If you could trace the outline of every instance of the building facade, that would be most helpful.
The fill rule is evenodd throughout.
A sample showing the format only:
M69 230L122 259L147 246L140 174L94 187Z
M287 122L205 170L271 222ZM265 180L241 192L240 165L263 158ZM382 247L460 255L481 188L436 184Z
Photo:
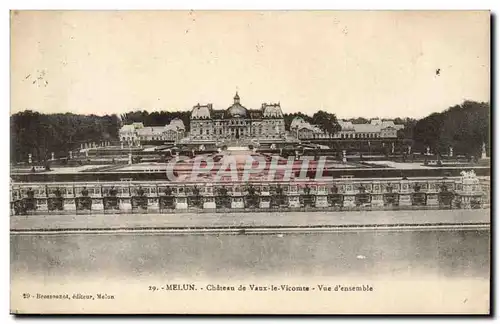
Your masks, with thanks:
M397 138L397 132L405 127L402 125L394 124L393 120L386 120L374 119L366 124L354 124L350 121L340 120L339 123L341 130L332 135L329 135L317 126L311 124L300 117L295 117L290 126L290 130L293 135L299 139L303 140L312 139L325 139L329 138L338 139L393 139Z
M150 126L148 127L144 126L142 122L125 125L119 130L120 141L129 145L134 145L142 142L159 141L177 141L181 139L185 136L185 126L181 119L175 118L168 124L164 126Z
M282 111L279 103L271 104L263 103L260 109L248 109L241 104L239 95L236 93L233 104L225 110L214 110L212 104L202 105L198 104L194 106L191 113L190 128L190 132L186 141L193 142L235 140L249 139L260 141L284 141L286 136L285 125Z

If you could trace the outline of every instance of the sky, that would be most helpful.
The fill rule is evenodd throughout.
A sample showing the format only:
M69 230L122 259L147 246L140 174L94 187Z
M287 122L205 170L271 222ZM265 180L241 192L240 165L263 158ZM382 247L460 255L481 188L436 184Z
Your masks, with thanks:
M119 114L134 110L161 111L189 110L196 104L212 103L215 109L225 109L231 105L237 90L245 108L258 109L264 103L279 102L284 113L301 112L311 115L320 109L335 113L338 118L411 117L420 118L468 100L490 101L490 16L488 11L168 11L12 11L11 16L11 114L28 109L45 113Z

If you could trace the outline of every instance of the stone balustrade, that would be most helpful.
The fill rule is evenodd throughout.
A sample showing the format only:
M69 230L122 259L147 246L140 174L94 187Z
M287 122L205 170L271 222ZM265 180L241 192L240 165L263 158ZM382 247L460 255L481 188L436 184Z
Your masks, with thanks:
M50 213L101 212L162 212L169 213L198 210L240 210L251 209L255 211L273 209L284 210L305 208L326 209L364 209L423 208L490 208L490 178L477 178L473 173L464 173L461 177L447 178L415 178L333 179L329 181L310 181L235 183L216 184L149 182L109 182L11 183L11 214Z

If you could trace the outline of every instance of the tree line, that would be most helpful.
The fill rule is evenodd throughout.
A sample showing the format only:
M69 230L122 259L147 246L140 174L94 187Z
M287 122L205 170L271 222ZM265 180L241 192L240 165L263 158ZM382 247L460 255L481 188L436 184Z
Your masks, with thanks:
M115 115L95 116L97 115L79 115L70 113L60 114L43 114L28 110L14 114L10 118L10 130L11 138L10 153L12 162L28 161L28 154L32 154L32 161L45 161L50 158L53 151L56 157L67 156L69 151L80 148L81 143L108 141L116 140L120 124L119 118Z
M416 150L423 151L428 147L434 152L448 152L451 146L456 154L461 154L479 156L481 155L483 142L489 152L490 138L490 104L485 102L465 101L462 104L453 106L440 113L434 113L422 119L418 120L413 128L413 137Z

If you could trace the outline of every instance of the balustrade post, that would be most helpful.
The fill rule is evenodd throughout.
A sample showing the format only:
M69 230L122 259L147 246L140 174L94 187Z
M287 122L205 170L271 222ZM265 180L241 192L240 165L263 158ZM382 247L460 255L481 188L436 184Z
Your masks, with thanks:
M328 207L328 198L327 194L328 194L324 185L320 185L322 186L318 186L317 185L316 190L315 207L319 208L323 208Z
M76 202L74 197L65 197L64 200L64 204L63 209L69 211L76 211Z
M119 197L119 208L121 212L125 212L127 213L132 211L132 207L131 200L130 196L121 196L123 197Z
M91 200L92 198L91 210L93 211L97 211L104 212L104 206L103 199L100 195L99 197L92 197Z
M345 184L345 188L343 202L343 207L347 207L349 208L356 207L355 197L356 193L355 191L354 184L350 181L346 183Z
M380 182L377 181L372 184L371 201L371 206L374 207L383 207L384 205L384 196L383 192L384 192L383 188Z
M202 189L204 190L202 200L203 198L203 209L216 209L216 206L214 194L214 189L211 185L207 185Z
M184 189L186 188L182 187L178 187L174 189L177 191L177 194L175 198L175 209L178 210L183 210L188 209L187 195L186 194Z
M403 178L400 182L399 202L399 206L411 206L412 204L410 188L410 184L408 180Z
M245 207L242 194L242 188L238 186L234 186L232 187L231 198L231 209L241 209L245 208ZM234 190L237 188L239 190Z
M461 196L459 198L461 203L461 207L466 209L471 208L477 208L478 205L481 206L481 202L483 195L480 182L473 170L469 172L461 172L461 190L455 193Z
M203 208L206 209L216 209L216 205L215 200L213 195L208 195L202 198L204 199L203 203Z
M270 194L269 187L267 186L261 186L260 190L259 207L260 208L265 209L269 209L270 207Z
M35 198L36 202L36 210L39 211L44 212L48 212L48 198L46 197L40 197L40 196Z
M176 197L175 200L175 209L178 210L187 210L188 208L187 197L183 196L181 197Z
M431 181L433 182L429 182L429 187L426 197L427 195L427 206L434 207L439 206L439 202L437 188L437 181Z
M155 196L148 196L147 198L146 196L147 202L147 207L148 211L155 212L155 213L159 212L159 198Z
M300 202L298 189L297 185L291 185L290 187L289 185L288 196L288 207L293 208L300 208Z

